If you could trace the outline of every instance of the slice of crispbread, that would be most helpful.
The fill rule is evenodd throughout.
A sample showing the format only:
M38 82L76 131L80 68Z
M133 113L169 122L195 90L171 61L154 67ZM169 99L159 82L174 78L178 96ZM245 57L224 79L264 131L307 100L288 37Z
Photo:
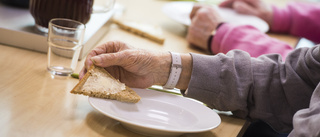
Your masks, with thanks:
M92 65L85 75L79 82L71 91L71 93L77 94L81 94L93 97L103 98L110 99L119 100L117 101L132 103L137 103L141 99L139 95L137 95L135 91L128 87L123 83L113 77L103 68Z
M163 36L161 27L154 25L140 22L132 21L123 20L117 19L113 19L113 22L119 26L121 28L128 31L149 39L159 43L162 44L164 43L165 39Z

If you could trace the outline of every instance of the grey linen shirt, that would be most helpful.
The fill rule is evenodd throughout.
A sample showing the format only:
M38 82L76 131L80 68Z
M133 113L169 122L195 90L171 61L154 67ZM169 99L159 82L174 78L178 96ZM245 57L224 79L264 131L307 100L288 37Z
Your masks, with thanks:
M276 54L263 55L257 58L251 58L248 53L238 50L231 51L226 54L219 54L212 56L195 54L191 53L193 61L193 67L191 79L186 96L199 100L211 107L223 111L232 111L235 116L252 120L262 120L267 123L280 133L290 133L289 136L320 136L320 79L320 60L319 45L312 48L303 48L297 49L289 54L285 62L282 61L280 56Z

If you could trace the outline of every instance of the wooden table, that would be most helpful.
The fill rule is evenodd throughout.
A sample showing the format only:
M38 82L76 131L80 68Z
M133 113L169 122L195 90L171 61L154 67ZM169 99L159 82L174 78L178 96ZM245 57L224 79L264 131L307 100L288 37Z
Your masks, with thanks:
M78 80L70 77L64 78L52 78L46 70L47 60L46 54L16 48L5 45L0 45L0 128L0 137L28 136L33 137L68 137L72 136L81 137L96 137L100 136L117 137L138 137L142 136L126 129L118 122L106 116L92 108L88 102L88 97L69 93L70 90L77 84ZM167 50L185 53L191 52L205 54L204 52L193 48L185 41L186 27L166 17L161 11L161 7L169 1L157 0L117 0L117 2L125 6L126 10L122 15L127 19L147 22L159 25L163 28L166 38L165 44L161 45L147 39L132 34L122 30L114 25L107 25L103 27L110 27L110 31L96 44L98 45L110 40L119 40L124 41L138 48L142 48L156 50ZM186 134L182 137L201 137L205 136L212 137L218 136L225 137L233 137L238 135L246 120L236 118L231 116L221 115L222 121L220 126L210 131L200 133ZM279 35L272 35L293 44L298 40L294 37ZM76 72L79 72L83 65L83 60L78 63Z

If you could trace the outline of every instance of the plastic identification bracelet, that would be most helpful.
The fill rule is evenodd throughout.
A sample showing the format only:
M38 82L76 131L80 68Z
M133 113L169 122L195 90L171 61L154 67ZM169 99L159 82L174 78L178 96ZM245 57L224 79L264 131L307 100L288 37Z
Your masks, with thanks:
M171 68L169 76L167 83L162 87L165 89L171 89L175 88L175 87L177 84L180 77L180 75L182 71L182 65L181 58L179 53L171 52L169 53L171 53L172 61Z

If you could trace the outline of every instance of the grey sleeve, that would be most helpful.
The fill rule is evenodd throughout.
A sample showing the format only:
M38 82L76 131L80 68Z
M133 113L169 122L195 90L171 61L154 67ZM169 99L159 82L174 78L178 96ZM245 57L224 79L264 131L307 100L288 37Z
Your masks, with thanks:
M310 103L309 108L307 108L300 110L294 115L293 122L293 127L294 127L292 131L289 135L289 137L319 137L320 135L320 85L319 83L313 94Z
M188 91L185 96L197 99L205 103L209 106L219 110L232 111L234 115L242 118L253 119L259 119L264 121L271 125L276 131L289 133L293 128L292 122L293 116L298 110L308 107L312 93L320 80L320 59L319 46L310 49L306 48L297 49L288 55L286 62L282 62L280 56L276 54L264 55L257 58L252 58L245 52L238 50L234 50L225 54L219 54L212 56L195 54L191 54L193 59L193 64L191 80L189 84Z

